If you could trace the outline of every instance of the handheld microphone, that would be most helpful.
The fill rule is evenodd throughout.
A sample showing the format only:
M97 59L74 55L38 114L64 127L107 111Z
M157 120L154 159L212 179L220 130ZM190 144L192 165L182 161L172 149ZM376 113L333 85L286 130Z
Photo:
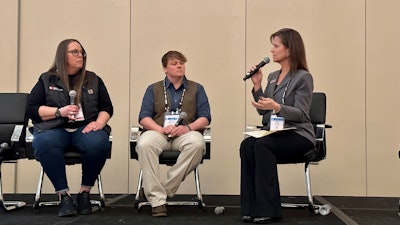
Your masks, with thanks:
M5 152L9 146L7 142L3 142L0 146L0 155L4 153L2 152Z
M243 79L244 81L248 79L252 76L262 67L270 62L270 61L269 57L265 57L256 67L254 70L247 72L244 78Z
M69 91L70 103L71 105L75 105L76 90L75 92L75 90L71 90ZM73 123L74 121L75 120L70 120L68 121ZM71 115L73 116L74 119L75 117L75 115Z
M181 112L179 115L179 117L175 124L174 125L175 127L179 126L182 121L187 117L187 113L185 112ZM168 141L172 138L171 134L169 134L168 137Z
M70 90L69 93L70 99L70 103L71 105L75 105L75 103L76 91L74 90Z

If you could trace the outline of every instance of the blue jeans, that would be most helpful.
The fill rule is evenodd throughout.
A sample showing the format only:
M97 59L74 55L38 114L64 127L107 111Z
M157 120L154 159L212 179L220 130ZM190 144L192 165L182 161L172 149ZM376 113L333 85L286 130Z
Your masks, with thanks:
M84 134L82 132L84 126L73 132L68 132L63 128L56 128L39 132L35 130L33 134L34 137L32 145L37 159L41 164L47 176L48 176L54 187L56 192L60 192L69 190L66 176L66 172L64 156L64 152L67 147L71 145L82 154L82 178L81 185L83 186L92 187L104 165L111 147L110 145L108 133L104 130L94 131Z

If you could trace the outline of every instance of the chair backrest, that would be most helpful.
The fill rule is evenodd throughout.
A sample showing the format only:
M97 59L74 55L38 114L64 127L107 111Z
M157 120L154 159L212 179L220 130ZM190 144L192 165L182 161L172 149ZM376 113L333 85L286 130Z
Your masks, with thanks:
M11 147L12 151L8 153L6 159L14 159L21 158L25 157L25 141L26 127L28 123L28 118L26 114L26 104L28 93L0 93L0 103L1 107L0 112L0 143L7 143Z
M312 161L318 161L322 160L326 158L326 143L325 132L326 124L325 126L326 120L326 97L325 93L318 92L314 92L313 94L312 101L309 114L310 114L310 118L311 122L314 126L315 133L316 139L317 159Z
M309 114L310 115L311 123L314 124L325 124L326 120L326 97L325 93L318 92L314 92L312 97L312 101Z

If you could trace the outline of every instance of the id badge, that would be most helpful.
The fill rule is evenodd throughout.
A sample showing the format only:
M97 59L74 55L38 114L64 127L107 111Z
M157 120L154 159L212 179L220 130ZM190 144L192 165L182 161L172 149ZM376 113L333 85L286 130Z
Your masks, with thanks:
M75 122L76 121L83 121L85 119L84 116L81 104L79 104L79 111L77 115L76 116Z
M282 117L278 117L275 115L271 115L270 120L270 128L271 132L273 130L282 130L284 127L285 119Z
M179 118L179 114L178 113L170 112L166 112L165 115L164 123L164 127L166 127L170 125L175 126L175 125Z

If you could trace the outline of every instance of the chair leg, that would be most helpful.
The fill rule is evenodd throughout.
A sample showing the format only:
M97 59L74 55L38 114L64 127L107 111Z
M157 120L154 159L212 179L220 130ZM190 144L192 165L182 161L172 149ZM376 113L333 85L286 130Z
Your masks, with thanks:
M35 196L35 200L33 206L34 209L38 209L40 205L40 199L42 187L43 183L44 171L42 167L41 168L41 172L40 170L39 178L37 186L37 188Z
M58 205L60 204L59 200L55 201L41 202L41 194L43 183L44 175L44 171L43 167L41 167L37 188L35 196L35 201L33 205L33 208L38 210L40 207L45 206L53 206Z
M202 209L205 207L204 201L203 200L201 191L200 187L199 170L197 166L194 170L194 174L196 190L198 202L198 207Z
M281 203L282 207L288 207L290 208L295 207L308 208L310 212L314 215L320 214L325 216L329 214L332 208L328 205L318 205L314 204L313 199L313 197L311 189L311 181L309 168L310 164L309 163L305 163L305 176L306 190L308 202L307 204L297 203Z
M306 188L308 199L308 207L311 212L315 215L320 214L324 216L329 214L331 210L331 207L328 205L318 205L314 204L313 200L313 196L311 190L311 183L309 167L309 165L311 164L307 163L305 165L305 174L306 184Z
M142 183L143 173L142 169L140 169L138 180L137 188L135 196L134 208L138 210L139 212L140 210L141 205L140 202L140 195L139 195L141 187L142 187Z
M1 162L0 165L0 208L5 212L6 212L20 208L26 206L26 203L21 201L5 201L3 197L2 184L1 167Z
M44 175L44 171L42 166L41 168L35 196L35 201L33 205L33 209L38 209L43 206L55 206L60 204L60 200L52 201L41 202L41 194L43 183ZM100 200L91 200L91 205L96 205L103 209L105 208L105 197L103 192L102 185L101 175L99 174L97 179L98 187L100 198Z
M101 208L105 208L105 196L103 191L102 184L101 174L99 174L98 177L98 187L100 198L101 204Z
M400 198L399 201L399 209L398 214L400 217ZM399 153L400 155L400 152Z
M194 176L196 189L197 201L167 201L167 205L172 205L181 206L183 205L196 206L196 205L200 208L204 210L205 204L204 204L201 192L200 186L199 171L198 167L196 167L194 171ZM138 180L137 188L135 198L135 203L134 208L136 209L140 212L141 207L143 206L150 205L150 203L148 202L141 202L140 195L139 197L140 190L142 186L143 172L144 171L140 170Z
M309 167L309 163L305 163L305 176L306 190L308 201L308 207L310 211L314 214L317 214L318 212L318 210L317 212L314 205L313 198L311 188L311 183Z

